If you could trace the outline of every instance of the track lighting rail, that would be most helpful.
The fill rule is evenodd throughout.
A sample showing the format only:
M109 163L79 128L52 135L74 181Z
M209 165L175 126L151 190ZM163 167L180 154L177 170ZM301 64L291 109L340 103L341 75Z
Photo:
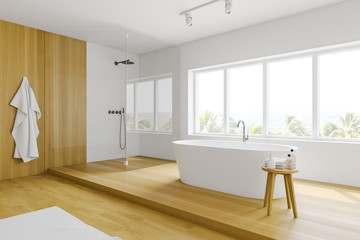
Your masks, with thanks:
M226 14L230 14L231 13L232 5L232 0L213 0L208 2L197 6L187 10L180 12L180 16L185 15L185 19L186 23L188 26L192 26L192 17L191 12L196 10L214 3L222 1L225 2L225 12Z
M184 11L180 13L180 16L185 15L187 13L189 13L193 11L206 6L212 4L216 2L222 1L224 0L212 0L212 1L205 3L190 9Z

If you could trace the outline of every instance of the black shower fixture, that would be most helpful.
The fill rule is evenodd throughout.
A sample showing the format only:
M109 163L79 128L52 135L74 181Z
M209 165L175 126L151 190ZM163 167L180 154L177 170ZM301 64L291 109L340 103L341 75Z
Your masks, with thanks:
M114 63L116 66L121 63L121 64L130 65L134 64L135 63L129 59L126 60L118 62L116 60Z

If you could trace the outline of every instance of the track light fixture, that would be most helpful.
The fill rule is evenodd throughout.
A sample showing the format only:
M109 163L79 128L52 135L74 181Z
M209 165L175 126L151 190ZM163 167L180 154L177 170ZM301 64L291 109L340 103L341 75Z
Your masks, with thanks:
M180 15L185 15L185 19L187 26L192 26L192 17L191 12L198 9L214 3L216 2L223 1L224 1L224 0L213 0L209 2L208 2L190 9L187 10L180 13ZM232 9L232 0L225 0L225 5L225 12L226 14L230 14Z
M185 13L185 18L187 26L190 26L188 27L192 26L192 18L191 13Z
M230 14L232 9L232 0L225 0L225 12L226 14Z

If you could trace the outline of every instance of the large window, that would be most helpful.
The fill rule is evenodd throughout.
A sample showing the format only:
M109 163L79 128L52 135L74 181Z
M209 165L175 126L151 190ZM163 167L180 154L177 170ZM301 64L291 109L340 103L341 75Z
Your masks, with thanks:
M311 136L312 132L312 57L306 57L304 58L277 61L268 63L269 99L269 135L303 136Z
M194 134L210 134L231 135L242 134L242 128L237 128L237 123L242 119L246 125L246 133L258 136L322 139L340 138L345 139L355 139L360 138L360 96L358 92L360 88L360 49L357 45L351 47L331 48L309 51L305 53L290 54L247 61L222 67L194 70L193 84L194 94L190 98L189 104L195 104L188 109L193 109L194 120L193 124Z
M260 63L255 65L248 65L229 69L227 74L228 78L228 104L229 108L228 117L228 125L229 133L242 133L242 129L236 129L237 121L243 120L249 128L249 134L263 134L263 96L262 92L263 86L263 67Z
M172 78L166 77L168 78L159 78L135 81L127 84L127 129L130 130L147 131L168 132L172 132Z
M360 138L360 96L359 92L360 88L360 50L353 50L320 55L319 58L319 97L320 123L319 136L324 137L347 138Z
M198 131L204 133L224 133L224 113L223 115L224 107L224 74L222 70L220 71L215 71L200 73L197 74L197 88L198 104L197 103L198 112L197 110Z

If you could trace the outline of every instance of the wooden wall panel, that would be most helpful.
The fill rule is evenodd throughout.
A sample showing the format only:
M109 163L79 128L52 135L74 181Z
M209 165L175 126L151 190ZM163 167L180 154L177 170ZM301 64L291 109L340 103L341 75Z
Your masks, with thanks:
M45 71L46 87L45 91L46 109L47 114L45 128L46 132L45 143L45 155L48 160L46 167L54 167L77 164L86 162L86 42L50 33L45 33Z
M13 156L15 147L15 143L11 134L16 114L16 108L9 105L12 99L20 86L23 76L27 76L36 96L40 109L43 114L45 109L44 104L44 32L39 30L34 29L3 21L0 20L0 115L0 179L7 179L43 173L45 169L44 142L45 137L44 130L45 126L44 115L38 122L40 134L37 140L39 153L40 158L27 163L23 163L22 159L14 159Z

